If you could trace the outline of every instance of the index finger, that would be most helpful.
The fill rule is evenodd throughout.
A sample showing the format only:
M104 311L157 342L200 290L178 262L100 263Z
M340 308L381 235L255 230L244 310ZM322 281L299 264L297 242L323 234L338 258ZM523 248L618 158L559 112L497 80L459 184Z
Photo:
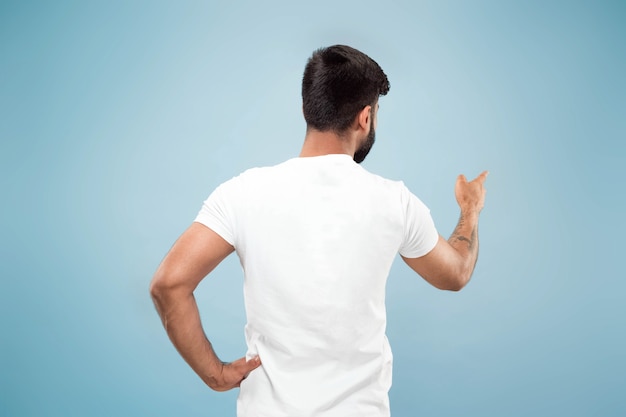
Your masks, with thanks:
M472 181L475 181L480 182L482 185L486 179L489 173L489 171L485 170Z

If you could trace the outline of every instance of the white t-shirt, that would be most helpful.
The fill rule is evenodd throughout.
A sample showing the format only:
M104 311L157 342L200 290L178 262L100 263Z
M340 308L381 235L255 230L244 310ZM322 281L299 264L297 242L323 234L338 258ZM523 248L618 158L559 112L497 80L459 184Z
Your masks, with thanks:
M196 220L210 228L235 247L244 271L244 292L247 321L245 332L249 357L259 355L263 365L252 372L241 384L237 407L239 417L350 417L389 416L388 391L391 385L392 356L386 335L385 285L391 265L397 253L414 258L427 254L437 243L438 235L427 207L400 182L391 181L370 173L344 154L332 154L317 157L295 158L273 167L251 169L219 186L205 202Z

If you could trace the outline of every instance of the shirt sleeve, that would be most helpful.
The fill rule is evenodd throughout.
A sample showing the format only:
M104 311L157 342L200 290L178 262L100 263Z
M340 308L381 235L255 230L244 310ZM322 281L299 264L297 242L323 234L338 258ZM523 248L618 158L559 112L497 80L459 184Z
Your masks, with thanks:
M233 179L222 184L215 189L204 202L198 214L194 220L208 227L219 235L230 244L234 246L235 242L235 231L234 222L235 218L233 214L232 200Z
M428 208L421 200L412 193L402 183L402 200L405 216L405 227L404 240L398 252L406 258L417 258L425 255L433 249L439 240L439 236Z

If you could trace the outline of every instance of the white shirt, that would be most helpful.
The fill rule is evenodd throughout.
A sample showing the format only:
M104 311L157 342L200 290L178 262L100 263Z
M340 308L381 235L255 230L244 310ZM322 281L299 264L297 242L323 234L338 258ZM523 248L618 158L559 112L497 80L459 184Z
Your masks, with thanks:
M249 357L259 355L263 365L254 371L242 382L237 407L239 417L389 416L388 391L391 385L392 355L386 336L385 285L391 265L397 253L413 258L425 255L437 244L438 235L427 207L400 182L391 181L370 173L343 153L316 157L294 158L273 167L251 169L219 186L205 202L196 220L210 228L235 247L244 271L244 291L247 320L245 332Z

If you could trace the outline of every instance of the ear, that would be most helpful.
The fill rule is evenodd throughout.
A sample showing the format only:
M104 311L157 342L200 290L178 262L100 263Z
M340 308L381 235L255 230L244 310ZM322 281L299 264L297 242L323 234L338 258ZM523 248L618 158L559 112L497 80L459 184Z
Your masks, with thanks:
M369 130L370 122L370 118L373 117L372 112L372 107L371 105L367 105L361 110L357 116L357 128L364 129L362 130L367 131Z

